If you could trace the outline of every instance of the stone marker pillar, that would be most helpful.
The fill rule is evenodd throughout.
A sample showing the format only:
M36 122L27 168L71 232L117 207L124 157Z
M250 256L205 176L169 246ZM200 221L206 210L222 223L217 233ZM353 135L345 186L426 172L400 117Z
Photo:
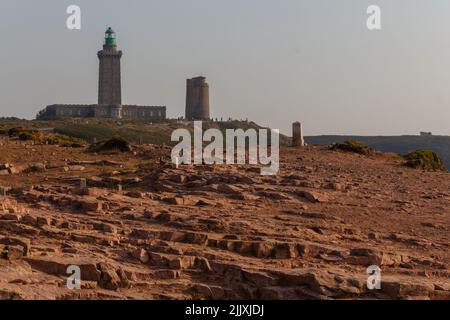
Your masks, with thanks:
M294 122L293 125L292 145L294 147L301 147L305 146L305 142L304 141L302 124L299 122Z

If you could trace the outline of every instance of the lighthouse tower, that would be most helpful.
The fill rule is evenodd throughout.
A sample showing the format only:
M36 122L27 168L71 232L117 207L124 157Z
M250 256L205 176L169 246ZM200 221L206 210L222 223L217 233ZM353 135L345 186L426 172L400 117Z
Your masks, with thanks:
M112 117L116 117L120 118L122 114L121 109L122 109L121 102L121 71L120 62L122 55L122 51L118 50L117 49L115 33L110 26L105 33L105 38L103 48L103 50L99 51L97 55L99 59L99 81L98 104L108 107L108 115Z
M151 121L160 121L166 119L166 106L136 105L128 105L122 104L121 89L121 63L122 51L117 49L116 39L116 35L112 28L108 28L105 33L105 37L102 50L97 53L99 61L98 104L53 104L40 111L37 117L39 119L78 118L94 118L139 119ZM208 100L204 93L201 94L194 90L195 97L193 97L194 102ZM197 95L201 96L198 99Z

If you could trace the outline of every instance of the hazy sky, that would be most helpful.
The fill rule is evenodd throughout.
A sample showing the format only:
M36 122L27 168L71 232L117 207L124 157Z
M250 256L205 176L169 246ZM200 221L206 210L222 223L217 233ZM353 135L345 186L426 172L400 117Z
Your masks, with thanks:
M186 78L201 75L206 76L211 88L211 109L213 117L248 118L290 134L291 123L298 120L304 123L306 134L416 134L421 131L450 135L450 1L446 0L227 0L68 0L0 0L0 73L1 115L31 118L46 105L56 103L97 103L98 63L96 53L101 47L105 28L110 25L117 33L118 45L124 53L122 60L123 104L167 105L170 118L184 115ZM66 28L66 8L71 4L80 5L82 12L82 30L72 32ZM366 29L367 7L373 3L382 8L382 31L370 31Z

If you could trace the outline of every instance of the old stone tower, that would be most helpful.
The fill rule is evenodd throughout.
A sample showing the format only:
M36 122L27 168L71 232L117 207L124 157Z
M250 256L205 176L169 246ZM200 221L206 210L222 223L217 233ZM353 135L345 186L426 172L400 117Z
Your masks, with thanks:
M210 119L209 89L209 86L207 82L205 77L195 77L187 80L186 108L185 118L188 120L205 120Z
M98 103L100 105L108 105L112 106L115 105L120 106L122 102L121 99L121 71L120 60L122 56L122 51L117 50L116 39L115 32L110 28L108 28L105 34L105 39L103 47L103 50L99 51L97 55L99 59L99 80Z

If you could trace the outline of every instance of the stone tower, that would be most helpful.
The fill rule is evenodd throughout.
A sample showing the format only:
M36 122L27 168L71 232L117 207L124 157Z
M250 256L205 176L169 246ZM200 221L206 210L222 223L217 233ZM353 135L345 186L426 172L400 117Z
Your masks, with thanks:
M103 50L98 52L99 64L99 81L98 104L111 106L111 116L115 116L120 117L121 99L121 73L120 60L122 56L122 51L117 50L116 39L115 32L110 28L108 28L105 33L105 42L104 40ZM119 111L119 115L115 113Z
M209 86L207 82L205 77L196 77L188 80L187 81L186 108L186 112L185 116L187 120L206 120L210 119L209 89Z
M302 124L299 122L295 122L294 121L293 126L292 147L301 147L305 146L305 142L304 140Z

